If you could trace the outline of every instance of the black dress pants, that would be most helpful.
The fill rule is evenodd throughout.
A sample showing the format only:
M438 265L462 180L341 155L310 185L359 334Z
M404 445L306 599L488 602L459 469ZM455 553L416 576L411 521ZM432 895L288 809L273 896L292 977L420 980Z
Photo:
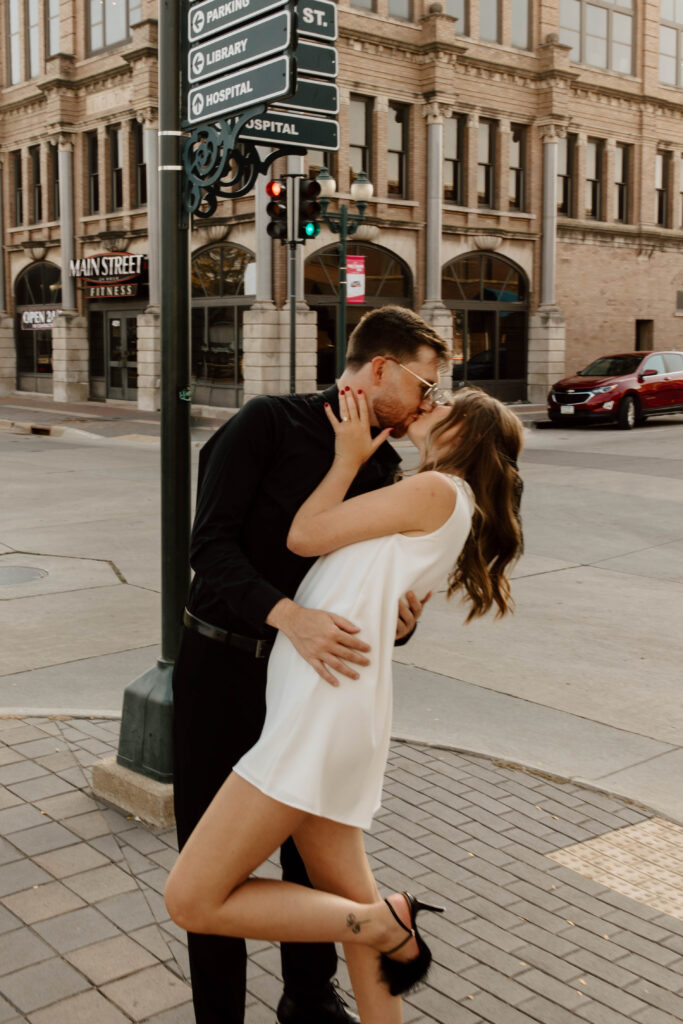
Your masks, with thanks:
M174 672L174 798L179 847L183 846L195 826L239 758L258 740L265 716L266 659L257 659L185 628ZM243 1024L246 986L246 946L242 939L188 934L188 946L196 1024ZM285 991L296 1000L305 1000L317 991L322 994L336 970L337 958L333 944L282 944L281 955ZM289 839L280 852L284 878L289 881L309 885L305 869L293 842Z

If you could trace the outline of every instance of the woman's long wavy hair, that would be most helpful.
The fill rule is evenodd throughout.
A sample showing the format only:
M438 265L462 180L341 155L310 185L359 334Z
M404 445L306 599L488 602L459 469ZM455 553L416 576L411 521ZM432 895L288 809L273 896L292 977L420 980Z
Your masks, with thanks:
M517 416L496 399L474 386L456 391L449 415L438 423L428 434L425 455L419 471L436 470L461 476L468 482L474 494L476 504L470 534L448 579L448 598L461 589L472 604L466 622L483 615L495 604L497 608L496 617L501 617L513 608L507 571L518 559L523 547L520 513L522 482L518 472L517 459L523 445L523 429ZM435 441L457 427L452 447L436 449Z

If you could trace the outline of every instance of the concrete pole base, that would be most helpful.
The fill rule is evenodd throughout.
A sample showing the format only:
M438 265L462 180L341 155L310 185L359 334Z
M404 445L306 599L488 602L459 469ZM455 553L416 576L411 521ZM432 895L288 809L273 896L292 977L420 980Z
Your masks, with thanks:
M110 757L94 764L92 770L92 789L95 796L127 814L136 816L148 824L158 828L168 828L174 825L173 788L171 784L159 782L118 764L115 757Z

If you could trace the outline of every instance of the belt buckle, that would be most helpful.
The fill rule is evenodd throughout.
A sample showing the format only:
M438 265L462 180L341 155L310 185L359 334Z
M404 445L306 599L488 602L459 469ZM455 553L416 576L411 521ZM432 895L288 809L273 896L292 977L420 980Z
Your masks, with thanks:
M256 642L255 654L254 655L257 659L266 657L269 650L269 641L260 639L259 638Z

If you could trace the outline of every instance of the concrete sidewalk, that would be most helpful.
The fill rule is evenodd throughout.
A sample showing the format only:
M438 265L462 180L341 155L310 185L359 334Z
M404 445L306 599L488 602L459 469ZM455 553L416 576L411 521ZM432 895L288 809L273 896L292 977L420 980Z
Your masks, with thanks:
M405 1024L577 1024L668 1024L683 1020L683 829L633 804L492 760L412 743L393 743L385 784L384 805L366 842L372 865L383 893L406 888L447 906L444 917L431 916L423 925L436 960L427 985L407 999ZM0 725L0 1023L11 1024L193 1024L184 934L168 920L162 897L165 878L176 856L173 831L158 832L100 803L89 791L89 766L115 751L119 722L92 718L1 718ZM273 1024L280 990L278 948L268 943L250 942L247 1024ZM350 1003L348 977L342 964L339 977ZM277 867L269 862L262 872L275 876Z

